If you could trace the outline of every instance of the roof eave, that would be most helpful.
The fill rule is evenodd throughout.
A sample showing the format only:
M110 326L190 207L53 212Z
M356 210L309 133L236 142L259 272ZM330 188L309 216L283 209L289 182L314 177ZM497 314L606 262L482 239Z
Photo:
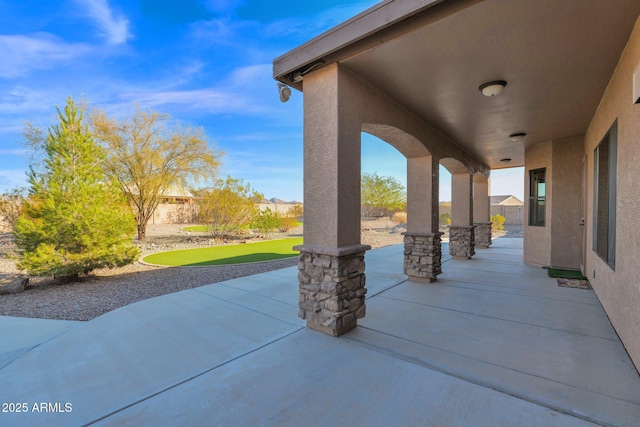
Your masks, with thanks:
M394 35L410 30L412 26L408 18L422 13L439 5L446 3L447 7L442 9L446 16L451 12L451 8L458 10L462 4L475 3L482 0L386 0L374 6L275 59L273 63L273 77L277 80L301 90L302 86L302 79L306 73L338 61L381 43L389 39L389 34L381 34L387 30L392 30Z

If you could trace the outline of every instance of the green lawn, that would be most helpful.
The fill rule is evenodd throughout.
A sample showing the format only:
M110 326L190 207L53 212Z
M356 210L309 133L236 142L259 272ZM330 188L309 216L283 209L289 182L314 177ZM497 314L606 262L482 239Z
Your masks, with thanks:
M302 244L303 238L289 238L253 243L180 250L159 253L146 256L143 261L151 264L173 266L201 266L234 264L273 260L297 256L299 252L292 250L293 246Z

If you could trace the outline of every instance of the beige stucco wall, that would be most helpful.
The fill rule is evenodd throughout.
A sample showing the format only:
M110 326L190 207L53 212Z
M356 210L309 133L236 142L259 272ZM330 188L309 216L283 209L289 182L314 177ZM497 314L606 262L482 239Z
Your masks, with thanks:
M634 71L640 62L640 28L637 21L636 26L627 46L622 55L585 137L585 151L588 157L586 247L586 262L585 271L596 293L637 368L640 368L640 195L640 104L633 104L633 87ZM592 250L593 232L593 210L594 150L616 119L618 120L617 165L616 244L616 260L615 271L609 266Z
M479 173L488 176L489 170L487 166L473 157L445 136L364 80L338 64L332 64L304 76L304 166L305 244L328 247L340 247L359 244L360 234L360 174L361 132L367 132L377 136L395 147L410 161L408 165L408 229L415 232L433 232L438 230L438 170L435 166L441 158L460 165L460 169L468 174ZM431 165L430 180L415 166L419 164Z
M261 212L268 208L275 213L285 214L293 207L297 205L301 205L303 204L287 203L262 203L257 205Z
M524 208L525 213L524 232L524 261L531 264L543 266L551 264L551 231L553 196L553 167L552 162L553 144L551 140L525 150L525 193ZM530 171L538 168L546 168L546 197L545 226L528 226L529 200L529 179Z
M485 223L490 221L490 196L489 198L490 190L490 184L488 179L481 175L477 174L474 176L473 199L473 223Z
M184 204L180 203L173 204L165 203L161 203L155 210L149 224L182 224L193 223L197 221L197 205L194 203L188 203Z
M580 269L581 254L582 228L579 224L582 217L582 172L584 141L582 137L576 137L552 141L553 168L553 221L551 225L551 257L550 266L575 269Z

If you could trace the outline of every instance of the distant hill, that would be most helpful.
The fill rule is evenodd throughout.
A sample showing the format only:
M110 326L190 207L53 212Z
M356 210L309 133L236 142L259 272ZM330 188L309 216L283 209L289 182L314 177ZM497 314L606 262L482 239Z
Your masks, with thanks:
M285 201L281 199L275 197L268 200L263 201L263 203L285 204L300 204L300 202L296 201Z

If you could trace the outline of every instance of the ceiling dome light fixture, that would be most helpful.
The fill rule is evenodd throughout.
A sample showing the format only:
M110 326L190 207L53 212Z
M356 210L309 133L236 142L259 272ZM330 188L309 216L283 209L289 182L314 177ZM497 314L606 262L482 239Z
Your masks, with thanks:
M505 164L510 162L513 159L509 158L504 158L499 160L501 161L499 162L505 163Z
M524 138L527 134L523 132L517 132L519 133L514 133L508 136L512 142L520 142L524 140Z
M489 97L493 97L499 95L507 84L507 82L503 80L497 80L482 84L479 88L483 95Z

